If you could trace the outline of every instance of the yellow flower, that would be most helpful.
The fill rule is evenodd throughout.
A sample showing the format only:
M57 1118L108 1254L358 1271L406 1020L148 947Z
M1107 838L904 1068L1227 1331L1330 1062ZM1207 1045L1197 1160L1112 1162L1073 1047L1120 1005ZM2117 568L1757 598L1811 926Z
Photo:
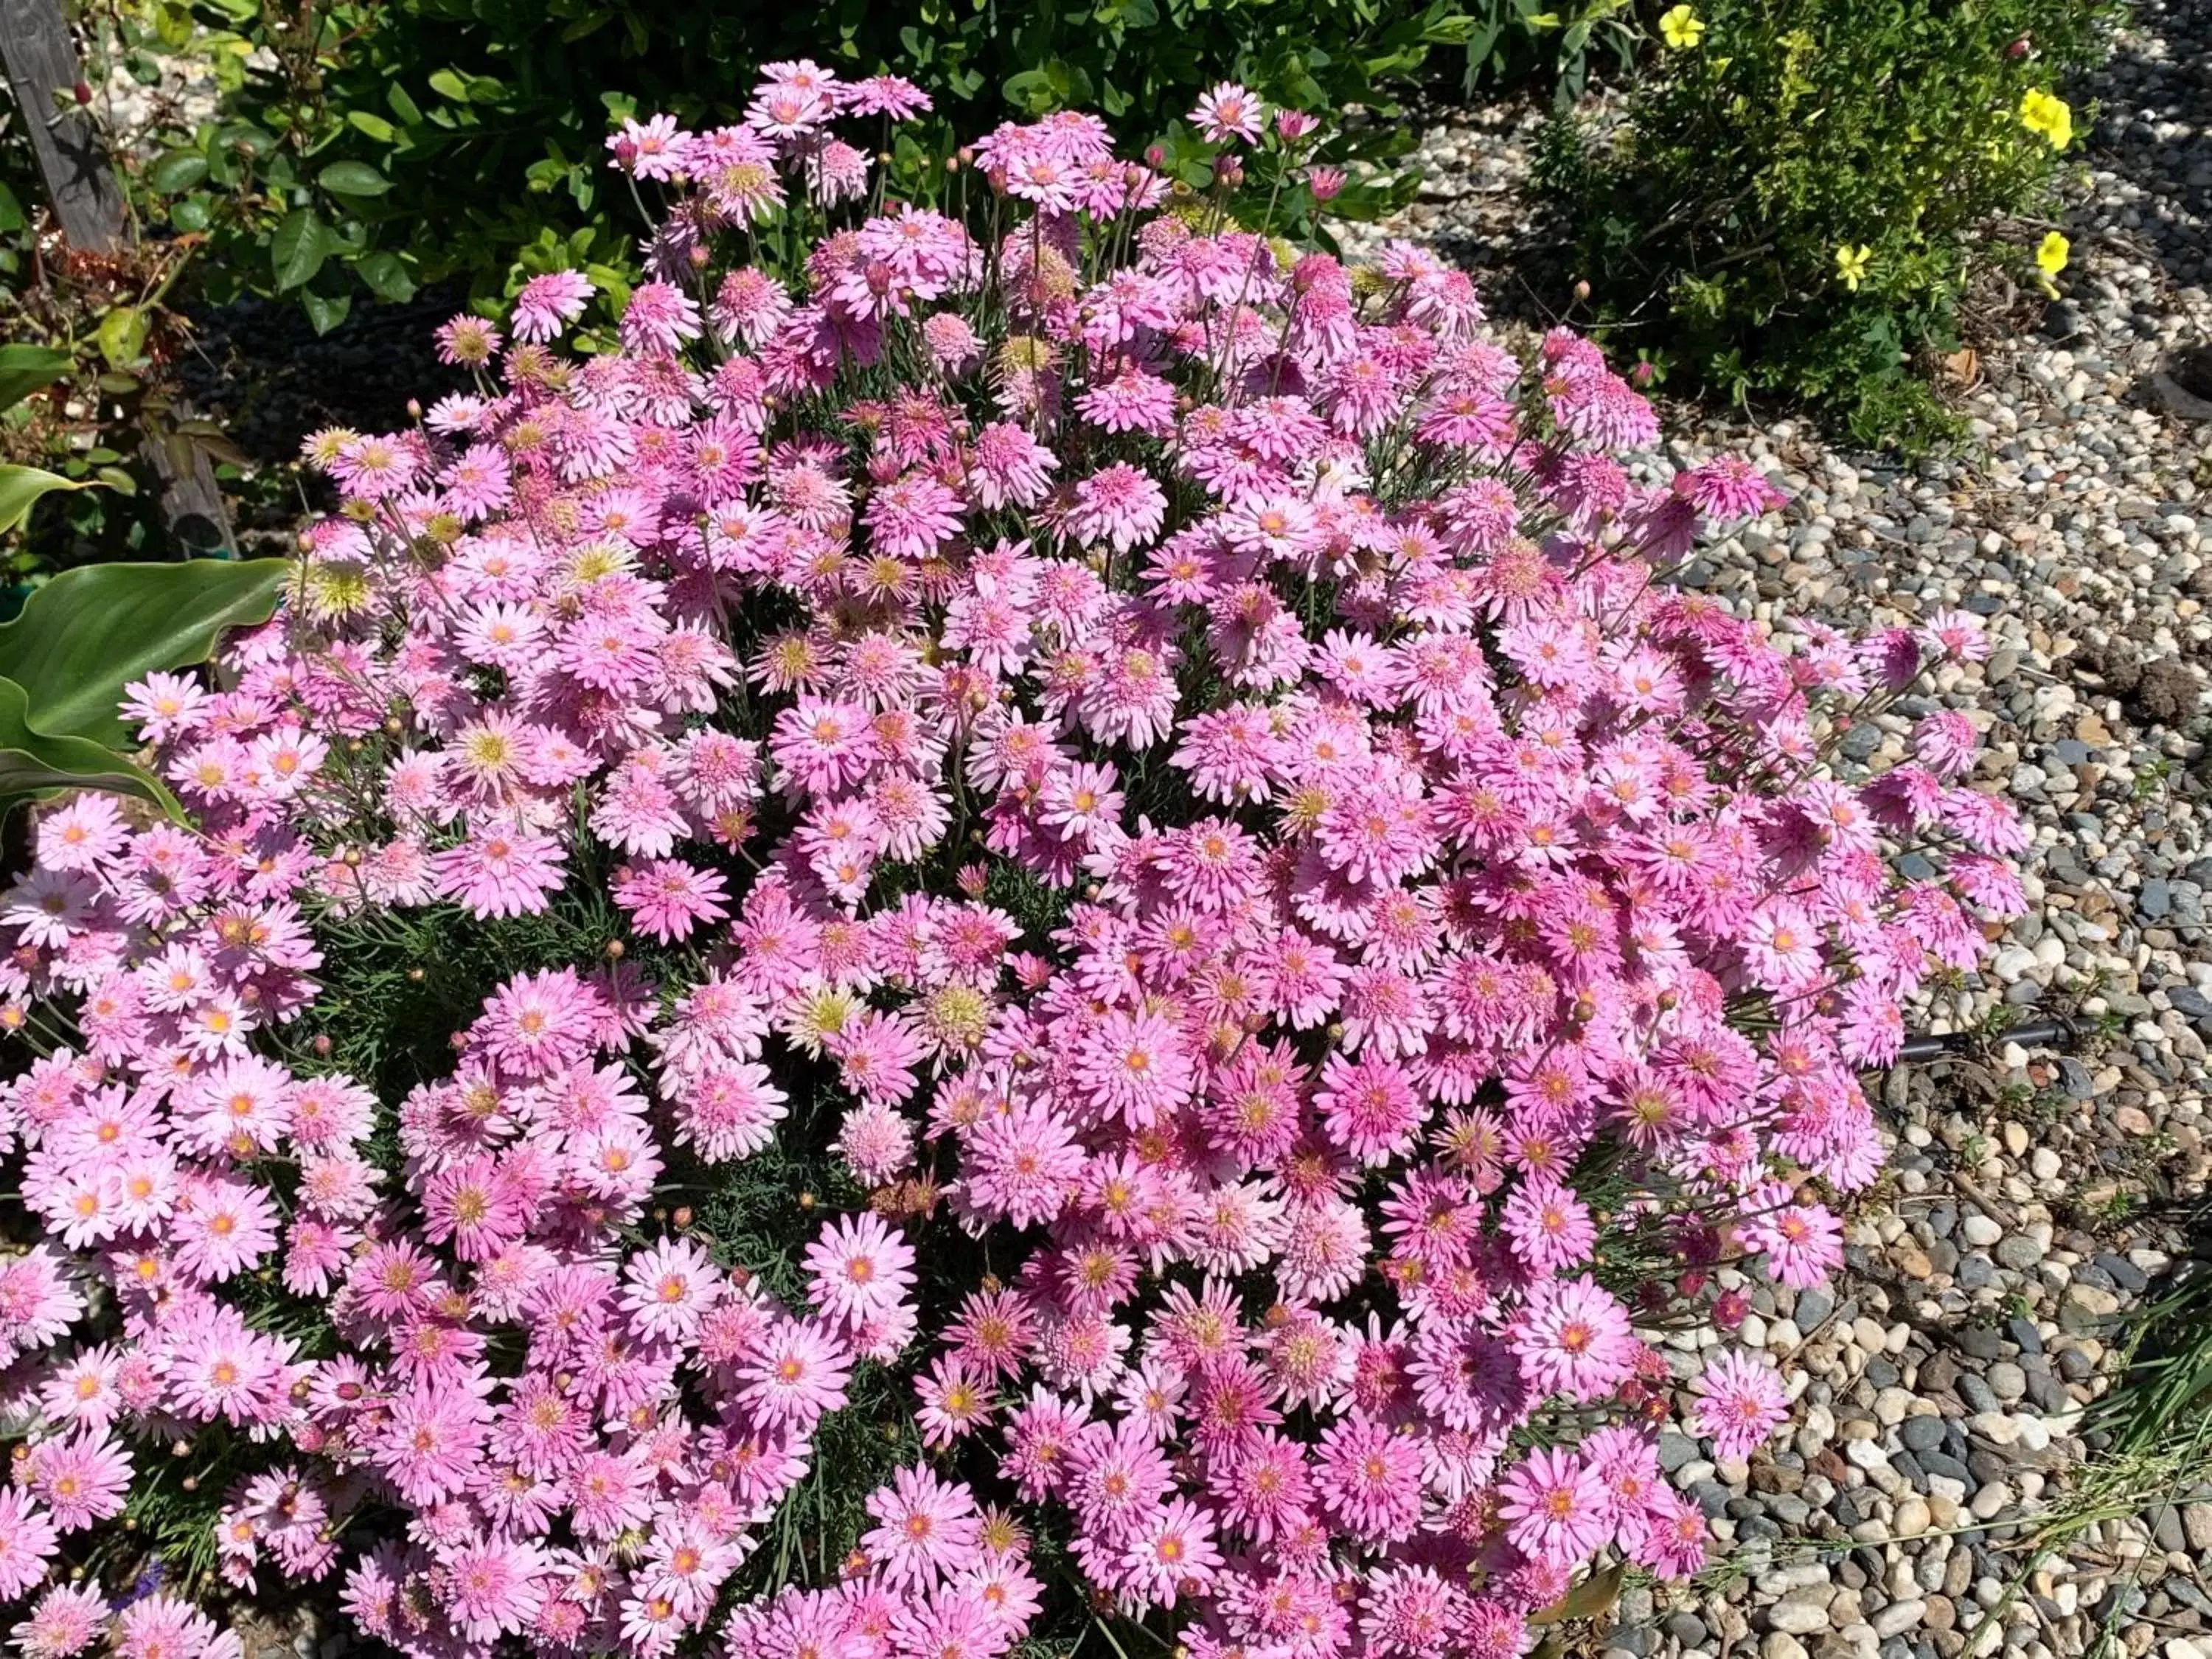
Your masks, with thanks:
M1662 38L1669 47L1678 49L1693 48L1698 46L1707 27L1688 3L1677 3L1659 18L1659 27Z
M2036 250L2035 264L2046 276L2055 276L2068 265L2070 249L2069 240L2064 235L2054 230L2047 234Z
M1861 244L1855 247L1847 244L1838 246L1836 252L1837 266L1840 278L1850 291L1856 292L1867 274L1874 250L1868 245Z
M2023 93L2019 111L2020 122L2031 131L2045 138L2054 150L2063 150L2070 142L2072 132L2071 110L2063 100L2040 89L2030 88Z

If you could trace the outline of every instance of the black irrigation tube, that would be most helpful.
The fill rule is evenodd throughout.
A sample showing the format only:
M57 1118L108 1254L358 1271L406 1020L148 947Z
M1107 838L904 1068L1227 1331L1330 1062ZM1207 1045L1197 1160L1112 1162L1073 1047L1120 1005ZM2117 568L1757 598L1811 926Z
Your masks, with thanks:
M2016 1043L2024 1048L2050 1048L2064 1054L2075 1050L2081 1041L2081 1030L2069 1019L2053 1018L2032 1022L1987 1035L1968 1031L1910 1036L1902 1043L1898 1056L1898 1063L1917 1063L1963 1053L1984 1042Z

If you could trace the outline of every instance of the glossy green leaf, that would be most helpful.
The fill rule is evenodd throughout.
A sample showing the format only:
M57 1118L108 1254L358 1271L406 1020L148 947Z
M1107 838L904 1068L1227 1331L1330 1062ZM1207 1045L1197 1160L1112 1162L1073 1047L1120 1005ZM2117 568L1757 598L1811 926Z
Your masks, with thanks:
M313 279L328 253L325 228L311 210L302 209L293 211L278 225L270 242L271 260L279 292L289 290Z
M403 261L394 253L381 251L363 255L354 264L364 284L380 300L402 304L414 296L417 287Z
M310 291L301 295L303 307L318 335L326 334L343 322L350 311L352 297L349 294L327 295Z
M349 125L378 142L390 143L398 137L398 131L390 121L365 110L356 109L348 111L346 118Z
M74 360L69 352L30 344L0 345L0 410L9 407L70 373Z
M88 788L129 795L155 803L172 816L182 818L181 809L172 794L154 777L125 756L86 738L48 736L33 729L27 720L28 696L22 685L0 677L0 816L20 800L58 789Z
M218 142L252 156L261 156L276 148L276 140L267 131L250 122L240 121L226 125L217 135Z
M194 149L178 149L164 155L149 167L145 176L154 189L166 196L188 191L209 175L209 161L204 153Z
M138 361L145 343L150 321L144 311L136 307L120 306L110 308L102 317L95 334L99 348L110 367L120 372L129 368Z
M12 532L21 524L36 501L48 493L89 487L41 469L14 465L0 465L0 534Z
M322 168L316 178L324 189L336 194L351 197L376 197L386 193L392 189L392 182L375 167L357 161L339 161Z
M192 559L172 563L110 563L64 571L32 594L19 617L0 628L0 675L23 687L28 700L27 723L41 736L80 738L113 746L128 740L117 708L126 684L154 671L175 668L206 659L225 629L260 623L272 615L291 563L286 560Z

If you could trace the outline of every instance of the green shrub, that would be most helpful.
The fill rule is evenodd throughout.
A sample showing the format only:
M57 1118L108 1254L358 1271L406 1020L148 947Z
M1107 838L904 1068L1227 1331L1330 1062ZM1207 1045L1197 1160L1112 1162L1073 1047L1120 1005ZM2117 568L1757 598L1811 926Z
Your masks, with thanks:
M1560 109L1570 107L1585 92L1592 70L1626 75L1633 69L1644 32L1638 26L1638 11L1651 9L1650 0L1466 0L1474 22L1466 51L1462 93L1472 96L1481 88L1522 86L1548 89Z
M2064 252L2036 220L2075 136L2071 114L2053 90L2105 49L2110 0L1701 0L1662 15L1657 62L1631 89L1625 122L1608 133L1564 117L1548 132L1540 174L1579 219L1581 267L1615 343L1739 399L1755 392L1804 399L1824 409L1861 442L1920 448L1952 424L1919 368L1954 344L1959 302L1982 261L2002 262L2045 286Z
M332 326L360 297L404 299L426 282L464 280L479 297L500 296L538 270L581 267L617 296L645 223L607 163L604 141L612 120L638 110L668 111L695 127L740 118L762 62L811 57L849 78L888 70L917 81L936 99L935 130L902 134L890 163L894 185L908 186L944 134L1062 107L1096 108L1133 144L1175 140L1200 91L1222 79L1240 79L1273 102L1321 111L1364 103L1376 116L1322 158L1388 163L1412 149L1389 91L1420 70L1433 47L1463 45L1474 24L1450 0L840 0L824 8L735 0L157 0L149 13L87 18L126 64L180 51L212 63L222 93L216 118L160 135L161 151L134 179L149 218L207 241L196 265L197 290L218 301L246 290L298 295L319 328ZM1334 208L1344 217L1381 212L1411 194L1411 178L1354 180Z

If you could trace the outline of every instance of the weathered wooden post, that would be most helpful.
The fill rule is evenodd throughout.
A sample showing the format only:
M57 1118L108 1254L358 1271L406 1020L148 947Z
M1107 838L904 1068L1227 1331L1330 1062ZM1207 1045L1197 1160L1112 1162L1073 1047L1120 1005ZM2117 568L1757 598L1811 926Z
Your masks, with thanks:
M132 230L119 184L98 125L73 95L82 75L58 0L0 0L0 50L12 94L25 124L56 220L71 247L88 253L110 255L126 252L133 242ZM147 421L141 451L157 478L162 515L185 552L195 555L235 550L231 526L207 457L164 410Z

